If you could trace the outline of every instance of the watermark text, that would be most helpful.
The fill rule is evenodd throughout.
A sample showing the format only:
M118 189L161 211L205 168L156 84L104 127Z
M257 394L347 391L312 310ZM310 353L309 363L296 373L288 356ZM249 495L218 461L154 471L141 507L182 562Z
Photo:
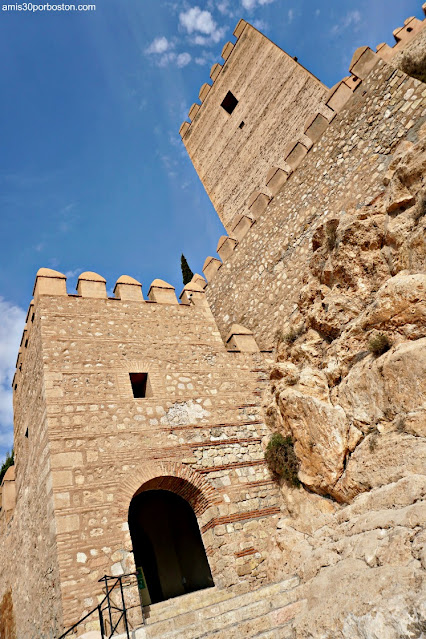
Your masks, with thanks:
M96 4L81 4L57 3L52 4L50 3L43 3L23 2L21 3L10 3L1 5L1 10L4 12L34 12L32 13L41 12L85 12L96 11Z

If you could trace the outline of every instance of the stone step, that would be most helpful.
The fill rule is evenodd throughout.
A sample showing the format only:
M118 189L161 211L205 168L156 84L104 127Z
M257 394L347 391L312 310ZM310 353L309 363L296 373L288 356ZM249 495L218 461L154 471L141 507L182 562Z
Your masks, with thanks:
M291 605L271 612L271 613L250 619L243 622L238 622L231 626L216 631L212 633L196 635L196 639L273 639L292 639L293 634L291 622L298 610L290 609L293 605ZM288 614L289 622L277 626L277 614ZM187 639L186 634L182 634L178 639Z
M147 625L174 618L187 612L192 612L205 608L207 615L215 615L246 605L246 602L253 602L263 598L269 597L276 593L291 589L298 585L299 581L297 577L292 576L279 582L265 585L253 591L243 592L239 591L240 586L221 590L216 587L200 591L172 599L149 607L149 612L146 607L144 611ZM210 614L210 608L213 614Z
M146 634L146 639L154 639L158 637L162 639L197 639L201 637L208 639L229 639L254 636L254 632L270 630L279 623L286 623L296 602L298 579L292 578L282 582L266 586L250 592L200 608L186 612L174 617L145 626Z
M296 601L290 604L272 610L265 614L238 621L224 627L221 624L221 619L216 620L216 628L207 631L204 623L198 623L190 627L185 627L170 633L155 632L155 627L141 629L134 634L134 639L251 639L291 639L293 635L291 622L301 608L302 602Z
M166 620L188 612L214 604L235 597L235 595L230 589L222 590L213 587L184 595L159 603L144 607L144 613L146 625L156 623L161 620Z
M206 620L200 619L190 626L186 625L180 628L166 632L162 628L160 634L147 632L147 639L153 639L159 637L163 639L179 639L183 637L187 639L241 639L241 637L251 637L277 625L280 615L285 615L287 620L292 619L296 613L293 607L294 601L281 606L277 601L266 601L247 606L242 609L236 609L224 615Z

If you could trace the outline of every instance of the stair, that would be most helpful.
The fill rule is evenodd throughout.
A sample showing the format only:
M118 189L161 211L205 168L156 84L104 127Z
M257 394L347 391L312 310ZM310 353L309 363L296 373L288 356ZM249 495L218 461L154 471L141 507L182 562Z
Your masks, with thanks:
M291 577L274 584L270 584L249 592L241 593L231 588L224 590L213 588L200 591L147 607L145 626L133 631L133 639L288 639L293 636L291 622L304 603L298 600L298 577Z

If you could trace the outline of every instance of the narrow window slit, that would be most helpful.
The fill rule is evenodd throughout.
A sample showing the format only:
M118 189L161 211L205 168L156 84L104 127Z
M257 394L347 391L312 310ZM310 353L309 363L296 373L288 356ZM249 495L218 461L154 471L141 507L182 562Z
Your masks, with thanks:
M151 387L148 378L148 373L129 373L133 394L134 398L144 398L152 396Z
M232 114L238 103L238 101L234 95L232 94L229 90L221 104L222 108L229 114Z

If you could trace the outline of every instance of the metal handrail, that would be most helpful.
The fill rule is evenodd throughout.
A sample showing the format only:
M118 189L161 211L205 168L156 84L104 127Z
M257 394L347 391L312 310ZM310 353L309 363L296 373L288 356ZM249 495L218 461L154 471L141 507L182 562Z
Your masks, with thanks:
M105 575L97 582L105 582L105 596L100 603L71 627L57 639L63 639L76 629L80 624L97 611L99 616L100 630L102 638L111 639L122 620L124 621L127 639L130 639L127 615L127 610L124 598L122 579L127 577L136 576L137 579L137 573L128 573L117 577ZM123 608L119 608L111 603L110 595L119 582L120 586L120 593ZM104 610L108 610L110 625L110 634L106 635L103 614L103 607L106 601L108 606ZM112 609L121 613L116 624L114 626L112 619ZM108 585L109 581L115 581L109 589Z

